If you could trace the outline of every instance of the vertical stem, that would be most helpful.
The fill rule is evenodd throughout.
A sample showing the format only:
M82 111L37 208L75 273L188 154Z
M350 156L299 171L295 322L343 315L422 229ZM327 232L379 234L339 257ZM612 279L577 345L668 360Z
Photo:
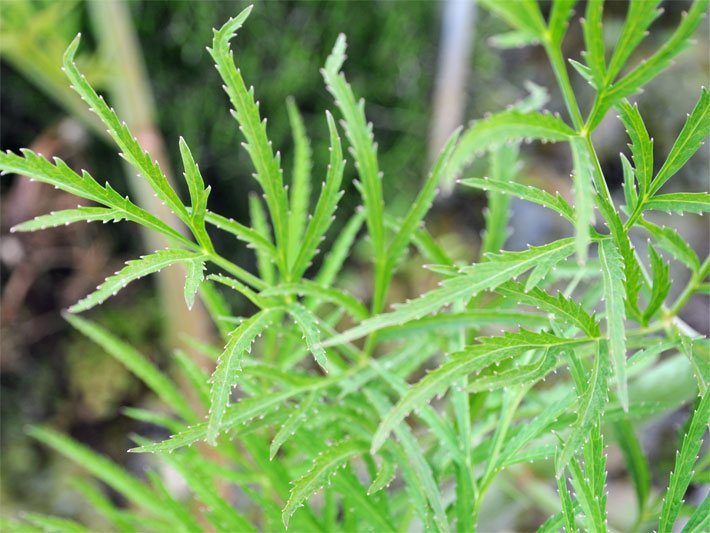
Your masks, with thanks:
M552 45L550 41L546 41L544 45L556 79L562 94L565 104L574 126L580 133L584 126L584 122L576 99L570 81L564 59L560 48Z

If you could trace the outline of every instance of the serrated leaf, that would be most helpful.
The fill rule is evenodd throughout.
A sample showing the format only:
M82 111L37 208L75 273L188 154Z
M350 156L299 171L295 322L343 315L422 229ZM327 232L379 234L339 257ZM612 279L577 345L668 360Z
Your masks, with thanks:
M121 211L111 208L78 206L78 208L52 212L48 214L39 216L31 220L19 224L11 228L11 232L26 232L42 230L49 228L68 225L77 222L88 222L101 221L105 223L110 221L117 222L125 218L125 216Z
M207 198L210 190L205 188L204 181L198 167L186 142L181 136L179 142L179 147L183 164L185 178L188 188L191 201L191 214L192 218L199 222L203 222L206 212Z
M217 366L212 376L212 385L210 393L210 407L208 423L206 433L206 439L208 443L215 445L227 408L232 387L236 385L236 379L241 369L241 360L245 354L250 352L253 342L271 322L276 311L272 309L267 309L259 312L243 322L231 333L228 342L218 360Z
M220 425L220 430L248 422L267 413L289 399L310 390L309 386L292 388L274 393L270 393L264 396L251 397L240 400L237 404L231 405L227 408ZM142 446L129 450L133 453L150 453L169 452L205 439L208 426L207 422L193 425L181 432L175 434L164 441L140 445Z
M612 86L609 90L600 94L587 122L587 129L592 130L598 126L609 108L615 105L624 98L636 93L646 84L671 65L674 58L690 46L692 36L705 15L708 4L708 0L695 0L688 12L683 17L675 32L664 43L658 51L649 58L644 60Z
M340 34L329 57L326 61L325 68L321 71L328 90L332 95L344 119L343 123L355 160L360 182L360 191L363 198L367 226L373 248L376 268L383 269L386 259L385 236L383 223L384 205L380 172L377 159L377 147L373 138L372 129L365 116L363 101L357 102L354 94L341 71L345 58L346 40L344 35Z
M224 88L234 108L233 114L246 140L245 148L249 154L256 171L256 179L264 191L267 207L273 224L277 249L278 264L283 273L287 272L288 234L288 201L280 165L280 157L274 153L266 132L266 121L261 120L258 105L254 98L253 89L248 90L239 70L235 66L229 43L251 12L251 5L228 21L218 30L214 31L213 46L209 51L215 62L218 71L225 83Z
M533 247L521 252L505 252L487 257L486 261L462 268L462 275L443 281L439 287L408 303L398 305L394 311L367 319L359 325L324 342L323 346L332 346L353 340L386 327L400 324L421 318L463 297L471 297L483 291L492 289L524 273L535 266L537 262L550 256L567 257L573 252L574 239L563 239L541 247Z
M313 392L304 398L296 408L290 413L288 417L274 437L271 442L269 450L269 455L270 461L274 459L282 445L294 434L307 419L310 410L314 403L318 398L317 393Z
M627 15L625 19L621 34L617 40L609 65L607 73L607 80L613 81L622 69L631 55L640 43L647 36L647 29L663 11L657 8L660 0L645 0L641 1L629 2Z
M102 188L88 172L84 171L79 175L71 169L59 158L54 158L54 163L50 162L43 157L27 149L22 149L22 156L9 152L0 152L0 172L5 173L15 173L26 176L33 180L48 184L79 197L84 198L116 210L121 214L121 218L127 219L152 229L169 237L174 241L188 246L193 244L178 232L153 215L132 203L129 199L122 196L107 183Z
M564 339L545 333L535 333L523 330L518 333L508 333L498 337L487 337L480 339L480 344L468 347L462 351L449 355L446 362L423 378L408 391L382 421L373 438L372 447L373 452L380 448L389 434L403 418L438 394L442 394L458 379L506 359L517 357L530 350L570 346L587 343L590 339Z
M288 527L289 521L296 509L300 506L323 486L328 478L334 474L336 470L352 458L366 452L367 444L353 440L346 440L329 446L327 450L316 457L308 472L302 477L294 481L288 501L283 509L282 514L284 526Z
M135 167L148 182L159 199L163 202L185 223L189 225L189 214L177 195L170 185L167 178L156 161L152 160L150 155L141 147L136 138L132 136L126 125L106 103L102 97L98 95L78 69L74 61L74 57L78 48L80 39L78 34L66 50L63 60L63 69L70 81L72 86L87 103L108 129L110 134L122 152L121 154L131 165Z
M662 306L671 287L670 280L670 267L663 260L655 250L649 243L648 250L651 265L652 281L652 290L648 305L643 315L644 322L647 323L656 313Z
M443 313L407 322L407 323L382 329L378 335L378 340L387 340L420 335L430 333L433 337L441 334L458 330L477 329L487 325L501 325L518 326L530 328L546 326L550 320L545 316L502 310L473 309L469 311Z
M590 429L603 413L608 394L607 383L610 374L609 355L606 341L599 341L594 364L584 391L579 398L576 420L572 426L570 434L556 460L555 468L557 477L562 475L565 468L570 462L589 435Z
M558 213L570 222L574 223L574 210L559 194L553 195L539 188L529 185L525 185L518 183L502 181L495 179L479 178L460 179L458 183L486 191L494 191L515 196L519 198L548 208Z
M617 107L619 112L619 116L624 126L631 141L631 148L635 169L635 175L638 181L639 187L639 196L645 198L650 186L653 174L653 141L649 136L646 127L640 114L637 105L632 105L626 101L622 101Z
M290 268L297 255L301 238L305 229L309 211L311 190L312 151L302 118L293 98L289 97L286 102L293 141L294 157L290 188L289 205L290 209L289 224L289 248Z
M521 304L533 306L553 315L553 319L560 319L568 324L576 327L590 337L598 337L600 333L599 326L594 317L588 314L580 304L564 296L561 292L555 297L538 288L530 289L524 288L520 283L509 282L499 287L496 291L503 295L511 298Z
M189 309L192 309L196 295L204 279L204 273L206 266L203 258L199 258L186 261L186 280L184 288L184 294L186 303Z
M604 42L602 28L603 0L589 0L586 7L585 16L582 22L583 32L586 51L585 59L590 70L596 87L600 90L604 85L604 81L606 77L606 68Z
M502 371L495 371L490 374L485 374L477 378L468 386L467 391L472 393L490 391L520 385L526 385L535 383L542 379L556 367L558 351L551 349L547 349L538 360L532 363L510 368Z
M437 188L444 174L459 137L460 129L457 129L449 138L433 166L429 175L409 210L401 223L399 230L388 247L387 264L385 271L388 276L394 271L406 247L410 243L413 234L430 208L437 192Z
M692 417L688 430L683 439L680 449L677 453L674 467L670 477L668 489L664 498L659 521L658 531L671 531L680 511L685 494L693 474L692 470L703 442L703 438L707 431L710 418L710 397L707 393L702 396Z
M686 122L663 165L656 175L650 187L650 193L653 194L663 186L665 182L678 172L703 144L710 132L710 92L703 87L698 103L688 117Z
M710 211L710 194L706 193L691 193L674 193L658 195L651 198L644 204L644 208L652 210L681 213L686 212L703 214Z
M572 485L575 490L576 498L583 512L582 517L587 531L593 531L603 533L607 531L605 519L605 510L596 498L587 473L583 472L581 467L577 459L573 457L569 464L570 471L572 475L571 479Z
M463 133L458 144L451 157L447 171L447 177L455 178L474 160L476 156L489 149L509 142L527 139L533 139L548 142L567 141L575 135L574 131L558 117L552 115L535 112L525 113L515 110L495 114L488 118L473 122Z
M638 200L638 192L636 186L636 175L633 167L624 154L620 154L620 158L622 165L623 176L624 180L623 187L627 213L630 214L636 207Z
M381 454L381 463L376 475L367 490L368 495L374 494L388 487L394 479L396 475L396 463L385 454Z
M325 372L328 372L328 361L326 353L321 344L319 324L319 320L313 313L303 306L299 304L291 303L286 309L301 330L308 349L312 354L315 360Z
M682 334L679 335L680 341L680 350L686 356L690 362L701 394L705 394L710 384L710 345L702 339L692 339Z
M333 214L343 193L340 189L345 163L342 156L342 148L335 123L331 115L327 111L326 115L330 136L330 157L326 179L315 207L313 215L309 222L302 240L299 244L299 251L291 270L292 278L299 279L309 265L332 222Z
M204 257L199 253L176 249L159 251L136 260L128 261L123 269L108 278L93 292L69 308L69 312L78 313L89 309L101 303L122 289L129 283L152 273L158 272L164 268L179 263L183 263Z
M658 246L669 252L672 256L684 263L692 272L697 272L700 268L700 262L696 253L684 239L672 228L658 226L647 221L642 218L639 223L656 239Z
M562 515L565 533L575 533L579 530L576 526L574 509L570 493L564 476L556 476L557 481L558 493L559 494L562 508ZM554 530L559 531L559 526Z
M92 322L77 316L67 314L63 317L77 330L102 348L148 386L167 406L174 410L183 418L189 421L194 420L195 414L186 401L184 395L177 389L172 381L145 357L129 345L113 335L107 330Z
M594 85L594 81L592 71L589 67L577 61L572 59L568 59L568 61L572 66L590 85Z
M552 5L548 25L549 38L552 45L556 47L560 46L569 26L569 20L573 13L573 9L578 0L555 0Z
M624 409L628 409L628 396L626 372L626 346L624 290L624 275L623 260L615 243L609 239L605 239L599 242L599 258L602 275L604 292L607 330L606 334L608 341L608 352L614 367L614 372L619 400Z
M449 531L449 526L440 490L429 463L425 457L420 445L408 427L404 423L394 427L394 432L408 462L411 466L416 478L417 490L421 491L433 512L435 527L441 531ZM366 390L365 394L368 399L375 407L381 418L392 407L384 395L373 390Z

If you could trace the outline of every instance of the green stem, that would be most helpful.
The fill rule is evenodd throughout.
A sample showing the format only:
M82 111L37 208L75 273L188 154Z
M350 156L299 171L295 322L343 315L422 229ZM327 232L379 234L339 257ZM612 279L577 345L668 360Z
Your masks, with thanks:
M584 123L579 106L575 97L568 74L560 46L555 46L548 40L543 44L546 51L556 79L564 100L567 109L570 115L574 127L579 131L583 130Z
M692 274L691 278L681 294L668 312L669 315L675 317L684 307L688 301L693 295L706 276L710 267L710 256L708 256L703 263L700 269Z

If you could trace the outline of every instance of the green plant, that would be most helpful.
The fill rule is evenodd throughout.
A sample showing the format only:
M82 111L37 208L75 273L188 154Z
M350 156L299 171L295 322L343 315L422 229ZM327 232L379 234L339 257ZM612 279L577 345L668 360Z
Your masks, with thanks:
M539 87L509 110L476 122L450 138L406 216L399 220L386 213L372 129L343 73L346 40L341 35L321 74L339 110L359 178L363 207L347 224L318 269L310 267L338 205L345 163L337 126L329 113L330 163L312 211L310 145L295 105L289 104L295 148L290 187L285 188L279 153L273 150L255 99L233 62L228 44L249 14L249 8L215 32L212 53L264 193L264 203L253 198L250 227L206 210L209 191L184 139L180 147L190 198L188 207L170 187L160 169L74 66L78 37L65 53L64 68L73 86L107 127L125 159L146 179L162 202L192 231L192 241L87 174L28 151L0 154L0 169L46 182L97 204L46 215L16 227L21 232L74 222L131 220L165 235L174 245L131 262L70 309L66 320L144 380L171 414L131 408L125 414L166 429L171 437L155 443L137 435L135 453L153 453L182 476L190 495L178 497L155 471L142 481L83 446L47 428L32 428L34 437L85 466L93 475L127 498L130 508L117 508L96 488L81 482L77 487L118 530L326 530L405 530L417 524L427 530L476 530L488 490L496 483L529 475L519 466L530 461L556 481L560 499L549 500L552 483L516 495L550 514L541 530L607 530L606 441L619 443L637 494L638 516L634 529L669 531L681 513L689 515L688 532L707 528L707 501L695 509L682 505L689 483L706 478L707 457L694 469L710 414L708 344L676 316L695 293L706 292L710 259L702 261L674 229L656 226L647 217L651 210L704 213L710 205L707 193L659 193L660 189L700 147L708 133L710 97L705 89L662 166L654 173L652 142L637 108L625 100L662 72L685 47L706 12L707 1L696 1L660 51L638 64L627 63L658 13L657 2L632 2L617 44L607 61L602 38L602 1L588 1L584 26L586 65L569 60L597 94L585 121L574 94L560 49L575 1L556 0L546 21L535 1L484 3L515 28L499 42L540 43L547 52L572 122L538 111L547 98ZM211 379L181 352L176 359L201 405L191 405L176 385L135 350L98 325L74 314L97 306L132 281L178 263L186 266L185 301L203 298L226 342L223 351L198 346L217 363ZM475 157L488 156L493 179L465 178L458 183L488 192L489 209L480 262L462 266L421 225L442 180L454 180ZM695 403L664 496L652 491L648 464L635 433L640 420ZM519 146L524 139L568 143L573 155L575 202L516 181ZM510 195L545 206L569 221L575 236L518 252L504 251ZM599 164L591 135L610 108L616 109L630 136L633 165L623 154L625 204L617 210ZM442 280L437 288L385 312L389 286L409 247L413 245ZM373 286L369 307L334 284L363 223L372 259ZM259 265L254 275L215 251L208 228L225 230L254 248ZM84 530L78 523L30 513L20 522L6 521L7 529ZM658 249L673 256L692 272L686 288L668 306L669 268ZM257 309L251 316L233 318L216 287L236 290ZM648 233L649 272L629 236L636 230ZM491 323L509 328L498 336L479 336ZM596 208L604 225L594 226ZM254 344L261 356L249 356ZM422 377L422 368L438 365Z

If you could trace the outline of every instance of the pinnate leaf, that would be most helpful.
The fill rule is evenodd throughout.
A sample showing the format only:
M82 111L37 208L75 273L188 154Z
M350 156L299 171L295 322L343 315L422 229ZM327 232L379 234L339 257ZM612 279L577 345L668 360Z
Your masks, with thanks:
M202 258L202 254L178 249L170 249L156 252L136 260L128 261L125 267L114 275L108 278L93 292L69 308L69 312L76 313L87 310L101 303L122 289L129 283L152 273L158 272L164 268L179 263L183 263Z
M628 409L628 398L626 368L626 346L624 290L624 269L622 257L613 240L605 239L599 243L599 252L600 266L602 274L605 303L608 345L608 351L613 363L618 397L624 409Z
M327 480L335 474L336 470L352 458L367 451L367 444L356 440L344 440L329 447L317 456L308 472L302 477L293 482L293 486L288 501L282 511L284 526L288 527L289 520L295 511L299 507L325 484Z
M487 256L486 261L462 269L462 275L441 282L439 287L408 303L398 305L394 311L367 319L357 326L324 342L324 346L337 345L363 336L386 327L400 324L417 319L434 312L462 297L471 297L483 291L492 289L507 281L523 274L535 266L537 262L553 256L563 258L569 256L574 250L574 239L563 239L540 247L533 247L521 252L508 252Z
M228 342L218 360L217 366L212 377L212 385L210 393L210 406L209 417L206 434L206 440L214 446L228 405L231 391L236 384L236 379L241 369L241 361L245 354L250 352L253 342L271 322L276 312L274 309L267 309L255 314L240 324L230 335Z
M710 418L710 395L706 393L700 399L691 420L687 433L684 435L680 450L677 452L675 465L670 477L668 489L664 498L659 521L658 531L671 531L680 511L686 491L693 475L693 468L702 444L704 436L708 430L708 422Z
M54 227L63 226L82 221L86 222L101 221L105 223L111 221L117 222L124 218L123 212L115 209L100 207L87 207L81 206L77 208L53 212L48 214L39 216L31 220L18 224L11 229L11 232L27 232L41 230Z
M545 333L535 333L523 330L518 333L508 333L498 337L487 337L480 339L480 343L448 356L444 364L428 374L412 387L389 413L385 416L373 438L372 445L373 452L380 448L389 434L400 421L414 410L425 404L437 394L442 394L460 378L483 369L498 362L519 356L532 349L544 349L556 347L572 346L588 342L587 338L573 339L564 339Z

